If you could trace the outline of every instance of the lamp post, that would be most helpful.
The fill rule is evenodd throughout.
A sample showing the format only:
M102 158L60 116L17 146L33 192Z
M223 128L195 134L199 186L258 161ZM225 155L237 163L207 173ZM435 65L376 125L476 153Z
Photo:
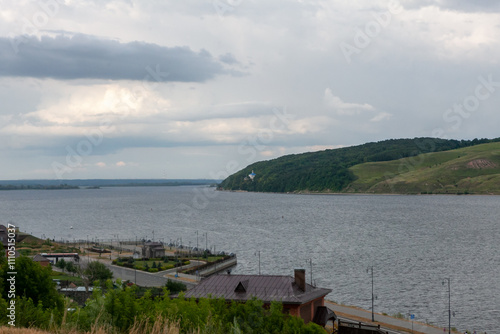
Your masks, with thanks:
M196 232L196 254L198 259L199 257L199 250L198 246L199 248L198 237L198 229Z
M313 273L312 258L309 259L310 267L310 276L311 286L313 286Z
M260 254L260 249L258 252L258 261L259 275L261 275L261 269Z
M372 266L367 269L367 273L369 271L371 271L371 295L372 305L371 309L372 313L372 322L374 322L374 301L375 297L374 292L374 275L373 266Z
M444 285L446 279L448 286L448 325L448 333L451 334L451 294L450 283L451 279L449 278L444 278L443 282L442 280L442 285Z
M208 235L206 231L204 234L205 236L206 246L205 250L208 250Z
M89 257L89 238L87 234L87 243L86 241L87 247L86 251L87 253L87 258L88 262L90 262Z

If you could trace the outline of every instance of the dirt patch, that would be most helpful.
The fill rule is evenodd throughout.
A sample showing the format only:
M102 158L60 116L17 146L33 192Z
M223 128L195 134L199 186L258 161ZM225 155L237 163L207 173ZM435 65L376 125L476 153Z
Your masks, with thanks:
M467 168L478 169L487 169L496 168L497 166L498 165L486 159L475 159L477 160L473 160L467 163Z

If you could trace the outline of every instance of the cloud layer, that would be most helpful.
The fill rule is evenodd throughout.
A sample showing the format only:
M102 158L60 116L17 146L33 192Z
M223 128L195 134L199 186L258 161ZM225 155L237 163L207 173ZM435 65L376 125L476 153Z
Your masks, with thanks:
M19 36L10 38L0 37L0 76L50 78L61 80L76 79L141 80L163 82L171 81L192 82L203 82L221 74L226 74L230 72L222 66L221 61L227 62L236 62L235 58L229 53L222 56L222 61L213 58L205 49L195 53L188 47L165 47L150 43L138 42L121 43L117 41L101 39L85 35L78 34L71 37L60 35L56 37L43 36L39 38L35 37Z

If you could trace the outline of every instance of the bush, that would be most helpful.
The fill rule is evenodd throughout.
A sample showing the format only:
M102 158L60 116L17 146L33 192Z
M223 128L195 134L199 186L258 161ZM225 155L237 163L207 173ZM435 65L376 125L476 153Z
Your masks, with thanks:
M186 285L180 282L173 281L169 279L165 285L169 292L174 293L178 293L182 291L186 291L187 289Z
M150 268L148 271L148 272L153 273L154 273L158 272L158 269L156 268Z

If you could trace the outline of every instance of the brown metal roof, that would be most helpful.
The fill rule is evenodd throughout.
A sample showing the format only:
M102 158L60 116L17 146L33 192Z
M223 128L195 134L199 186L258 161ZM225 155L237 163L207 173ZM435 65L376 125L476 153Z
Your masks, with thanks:
M306 283L306 291L302 291L295 283L293 277L285 276L257 275L216 275L203 280L194 288L186 292L186 298L222 298L229 300L245 301L254 298L267 302L276 301L291 304L301 304L326 295L332 291L331 289L316 288ZM245 291L242 291L241 286L243 286ZM240 288L236 289L239 284Z
M36 262L51 262L48 259L39 254L36 254L33 258L32 260Z

